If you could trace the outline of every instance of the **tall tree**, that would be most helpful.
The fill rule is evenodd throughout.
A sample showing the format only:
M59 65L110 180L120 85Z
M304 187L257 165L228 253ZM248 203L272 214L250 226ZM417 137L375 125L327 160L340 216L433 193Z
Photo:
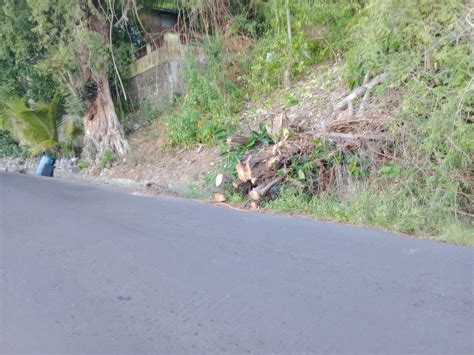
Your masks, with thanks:
M44 0L27 0L32 12L32 16L37 25L33 31L41 37L43 47L47 50L48 54L45 58L44 62L61 80L65 87L69 90L71 97L82 103L82 111L85 134L85 148L87 153L98 158L102 156L106 150L110 150L121 156L125 155L129 148L114 106L108 79L107 69L111 62L111 33L115 16L115 7L126 11L132 0L125 0L117 3L112 0Z
M53 98L57 84L52 75L38 64L44 56L44 49L41 44L37 35L31 31L36 26L31 19L31 12L28 5L25 0L0 0L0 106L13 97L16 96L26 99L49 101Z

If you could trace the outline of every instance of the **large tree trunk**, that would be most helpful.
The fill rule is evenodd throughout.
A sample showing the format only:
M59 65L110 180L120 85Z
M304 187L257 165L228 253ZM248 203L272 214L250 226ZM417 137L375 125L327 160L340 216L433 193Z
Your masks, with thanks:
M96 72L89 66L90 58L95 56L86 45L80 45L78 52L78 62L83 82L95 83L94 89L88 93L90 98L83 116L85 132L84 142L86 153L92 158L100 159L104 152L109 150L115 153L119 156L124 156L130 148L125 138L122 126L116 113L112 98L105 64L100 65L100 69ZM89 12L88 21L88 26L89 30L99 33L103 39L105 47L109 41L109 29L105 17L99 14L99 8L95 1L91 1L96 7L94 13ZM99 57L98 60L104 60Z
M123 157L127 152L129 147L124 135L122 127L115 110L111 94L106 71L101 69L101 78L97 84L97 93L90 103L84 114L85 142L85 146L94 147L97 157L101 157L106 150L110 150Z

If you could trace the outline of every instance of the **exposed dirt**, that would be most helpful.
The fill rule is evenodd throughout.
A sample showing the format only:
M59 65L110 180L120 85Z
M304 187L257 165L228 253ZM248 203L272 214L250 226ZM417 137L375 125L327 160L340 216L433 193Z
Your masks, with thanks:
M314 127L323 124L327 118L331 116L335 104L351 91L348 86L341 76L341 67L337 64L331 65L322 65L315 68L311 74L296 81L292 85L289 90L280 89L255 101L248 104L246 110L242 113L241 118L242 130L246 133L251 130L258 130L260 124L264 123L269 131L275 131L273 124L276 116L283 115L282 120L286 121L286 125L290 127Z
M145 195L168 194L192 196L208 187L206 177L217 170L221 161L218 147L209 147L202 145L187 149L170 148L166 143L165 128L159 118L154 124L145 128L140 128L128 136L132 151L123 162L116 163L101 172L97 169L95 174L114 179L125 179L142 183L143 189L137 192ZM342 67L338 63L316 67L311 74L294 82L289 90L281 89L248 103L246 109L240 114L241 132L245 134L258 129L262 123L276 136L280 135L283 127L295 132L302 130L318 131L333 120L339 121L334 115L334 106L351 91L342 76ZM364 113L364 118L373 121L384 121L383 117L393 117L393 110L397 105L398 94L390 89L385 96L372 95L368 107ZM279 125L275 126L276 121Z
M200 145L190 149L171 150L166 144L166 139L164 135L164 126L159 119L149 127L140 129L130 135L129 140L132 151L123 162L117 163L106 170L107 177L112 178L129 179L142 182L148 186L139 193L148 194L162 193L182 195L188 194L190 189L197 186L205 186L205 176L215 170L220 160L219 148Z

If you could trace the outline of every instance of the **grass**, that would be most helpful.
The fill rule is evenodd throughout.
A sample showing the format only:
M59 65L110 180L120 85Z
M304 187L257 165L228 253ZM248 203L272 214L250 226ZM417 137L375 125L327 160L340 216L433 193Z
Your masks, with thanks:
M335 193L324 196L311 196L296 188L288 186L283 188L277 198L266 203L265 207L274 211L288 213L299 213L322 219L332 220L339 222L379 227L411 235L425 236L427 238L455 244L474 246L474 228L465 220L461 218L456 218L445 212L441 206L435 206L429 207L420 205L417 200L412 198L402 189L387 189L378 191L369 186L361 184L354 186L341 197Z
M380 227L412 235L422 235L428 238L457 244L474 245L473 227L457 212L471 213L472 173L473 128L466 118L472 116L472 61L463 1L457 0L407 2L370 0L361 8L360 2L332 1L313 2L309 1L291 2L294 31L293 45L288 47L284 26L284 13L276 6L267 21L268 30L254 41L247 54L226 62L220 39L204 46L210 62L204 69L189 61L183 66L188 89L174 112L163 117L171 146L190 146L198 142L211 145L220 144L230 132L238 127L238 112L243 98L256 100L282 86L283 71L290 64L292 78L307 74L312 65L328 58L341 58L345 70L343 75L351 87L359 85L367 71L373 76L384 71L389 74L387 80L374 94L381 94L388 86L400 89L401 101L387 129L395 139L385 149L392 161L377 162L349 161L350 166L360 167L359 178L359 183L348 183L341 191L314 197L294 187L286 186L275 200L267 202L265 206L274 211L306 214L319 218ZM337 73L329 70L321 74L325 90L333 90L337 80L332 80ZM229 190L224 193L231 204L243 204L248 197ZM208 197L196 186L190 186L188 196L195 198ZM284 97L288 106L300 104L297 96L290 92ZM232 83L232 67L237 64L241 66L240 78ZM244 149L227 158L232 168ZM260 106L270 108L274 99L271 94ZM312 185L302 177L300 184ZM313 34L324 33L323 40Z
M210 193L207 189L202 187L201 185L195 182L192 182L187 186L186 190L183 195L183 197L191 199L200 200L206 200L210 198Z

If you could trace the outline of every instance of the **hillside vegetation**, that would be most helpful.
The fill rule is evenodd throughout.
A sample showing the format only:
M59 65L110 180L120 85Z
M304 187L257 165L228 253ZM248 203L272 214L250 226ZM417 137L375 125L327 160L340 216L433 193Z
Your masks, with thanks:
M51 22L47 12L40 13L32 1L23 0L24 7L15 8L12 1L6 0L3 9L4 22L0 30L3 43L0 47L0 105L4 112L1 128L10 132L2 135L0 152L19 152L10 135L16 138L33 153L39 153L38 141L28 142L26 132L18 135L7 116L10 96L41 102L60 97L71 126L69 138L64 143L54 135L54 154L73 155L71 141L86 132L81 121L87 102L95 99L98 86L94 79L95 70L103 75L106 68L116 112L123 124L165 128L168 149L178 151L199 145L216 146L222 149L222 164L208 179L211 186L217 174L216 200L286 212L294 212L339 221L384 227L404 233L464 244L474 244L473 222L474 142L473 115L474 102L473 77L473 10L470 3L460 0L240 0L188 0L174 2L185 19L185 35L206 52L207 64L202 67L190 56L182 67L187 89L166 112L159 114L148 108L147 103L134 107L121 98L122 76L141 43L137 20L110 29L112 54L93 49L104 47L95 36L78 35L75 44L90 40L90 53L104 56L96 62L91 61L90 78L80 85L67 70L73 67L74 52L67 41L56 47L42 25L68 24L68 18ZM123 153L101 147L102 161L121 161L114 157ZM106 13L117 22L128 8L117 6ZM145 10L150 1L118 1ZM68 91L68 78L78 94ZM58 51L48 54L49 47ZM15 18L24 24L19 28Z
M231 132L247 129L239 125L239 105L281 88L288 93L287 107L299 102L292 94L299 78L313 71L315 66L337 62L338 72L328 80L336 82L341 76L351 90L362 84L366 75L371 78L384 74L383 83L374 89L365 114L353 115L356 121L370 120L370 129L364 128L361 133L386 133L388 139L363 143L349 149L329 140L312 142L313 146L291 157L275 171L273 177L280 177L277 188L259 203L278 211L307 213L318 217L385 227L406 233L433 236L439 239L472 244L473 184L473 147L472 26L470 9L461 1L399 1L371 0L366 2L330 1L312 1L290 2L292 42L288 43L284 2L274 6L263 4L258 17L243 22L238 15L232 19L227 30L205 45L210 60L206 71L200 71L191 63L187 68L188 92L180 103L180 111L165 118L171 144L188 145L197 142L215 145ZM239 148L225 154L226 163L221 172L232 174L234 182L238 180L234 167L238 160L263 151L262 145L282 144L282 134L267 133L268 127L254 130L253 136ZM245 188L228 185L223 191L226 199L245 202L245 195L259 184L253 183ZM295 86L285 87L285 71L288 67ZM286 132L293 146L301 134L292 131ZM361 97L353 102L355 109L361 105ZM381 101L386 105L382 111L375 103ZM371 113L371 105L380 110ZM271 106L271 94L266 103Z

